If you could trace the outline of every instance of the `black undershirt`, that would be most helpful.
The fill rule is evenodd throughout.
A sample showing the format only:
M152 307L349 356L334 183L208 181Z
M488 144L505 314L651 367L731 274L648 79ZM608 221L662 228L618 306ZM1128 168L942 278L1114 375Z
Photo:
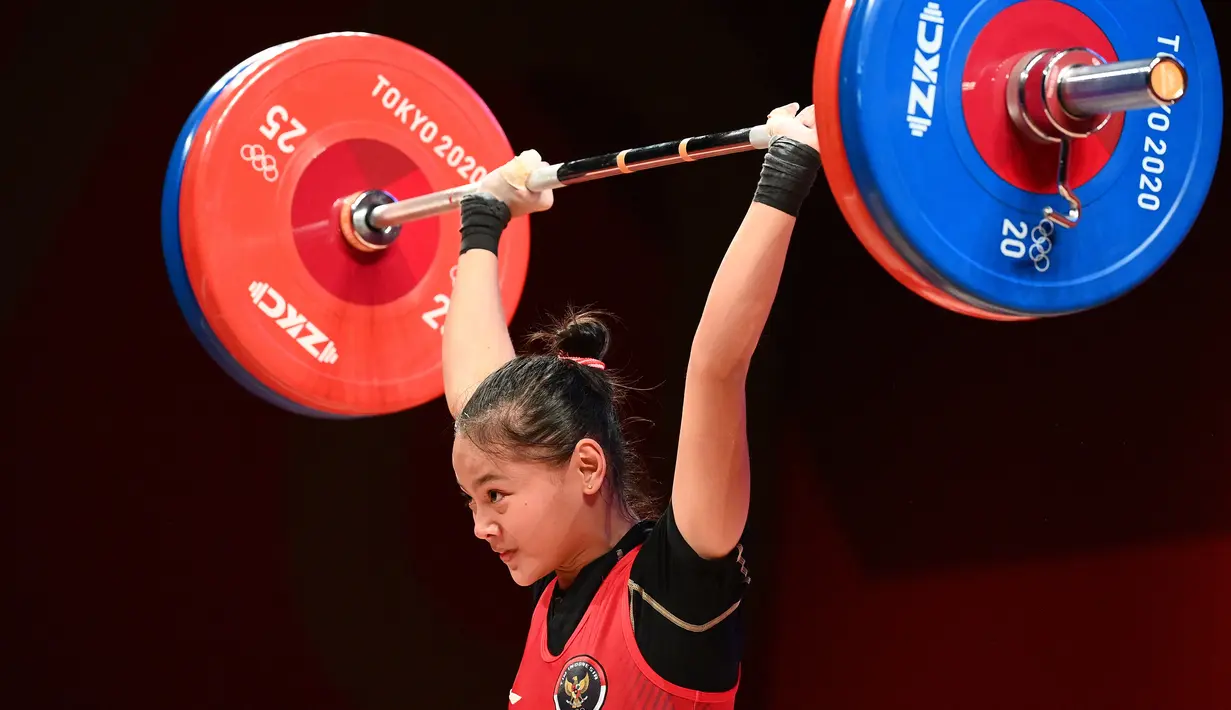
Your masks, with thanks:
M623 554L640 543L641 548L631 570L629 578L668 612L687 624L703 626L722 616L743 597L748 581L740 547L722 559L708 560L698 556L679 533L670 504L659 521L644 521L634 526L613 549L584 567L566 591L556 586L548 607L548 651L559 654L585 612L601 584ZM684 629L666 617L636 593L631 600L636 642L648 665L665 680L685 688L705 692L720 692L733 688L737 680L745 640L740 609L705 630ZM536 604L554 573L532 584L533 600Z

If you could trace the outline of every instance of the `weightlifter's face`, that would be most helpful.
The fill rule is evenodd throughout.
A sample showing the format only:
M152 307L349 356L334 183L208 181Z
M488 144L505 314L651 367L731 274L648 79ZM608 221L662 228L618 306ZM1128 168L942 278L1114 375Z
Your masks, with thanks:
M472 513L476 537L485 541L508 567L512 577L519 585L527 586L553 571L565 556L571 525L579 513L578 496L568 494L566 476L542 464L505 460L492 457L479 450L465 436L457 436L454 442L452 459L457 481Z

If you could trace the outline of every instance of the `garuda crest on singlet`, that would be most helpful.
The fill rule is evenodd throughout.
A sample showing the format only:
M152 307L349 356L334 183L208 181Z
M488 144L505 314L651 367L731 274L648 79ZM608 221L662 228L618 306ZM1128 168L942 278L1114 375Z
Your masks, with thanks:
M558 680L555 695L555 705L558 710L599 710L603 705L607 690L607 678L605 672L596 659L587 655L581 655L569 659Z

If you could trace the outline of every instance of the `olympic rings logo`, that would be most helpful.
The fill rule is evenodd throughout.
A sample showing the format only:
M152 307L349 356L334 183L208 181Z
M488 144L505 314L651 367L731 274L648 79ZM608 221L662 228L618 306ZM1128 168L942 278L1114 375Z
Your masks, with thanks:
M1030 236L1032 243L1028 250L1028 256L1034 264L1034 268L1040 273L1046 272L1050 267L1050 260L1048 256L1053 244L1051 238L1054 233L1055 227L1050 221L1045 220L1032 229Z
M263 146L259 144L244 144L240 150L240 157L251 165L253 169L261 173L265 180L272 183L278 179L279 174L275 157L266 153Z

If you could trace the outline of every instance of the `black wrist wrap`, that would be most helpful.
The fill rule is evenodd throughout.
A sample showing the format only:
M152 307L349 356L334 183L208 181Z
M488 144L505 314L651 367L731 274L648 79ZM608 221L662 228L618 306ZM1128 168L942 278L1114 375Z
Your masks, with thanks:
M511 218L510 209L501 201L488 193L475 193L463 197L460 203L461 221L461 240L460 253L464 254L471 249L485 249L497 255L499 241L501 234Z
M808 145L784 136L779 136L773 140L765 156L759 182L753 200L767 205L796 217L809 193L821 165L819 152Z

